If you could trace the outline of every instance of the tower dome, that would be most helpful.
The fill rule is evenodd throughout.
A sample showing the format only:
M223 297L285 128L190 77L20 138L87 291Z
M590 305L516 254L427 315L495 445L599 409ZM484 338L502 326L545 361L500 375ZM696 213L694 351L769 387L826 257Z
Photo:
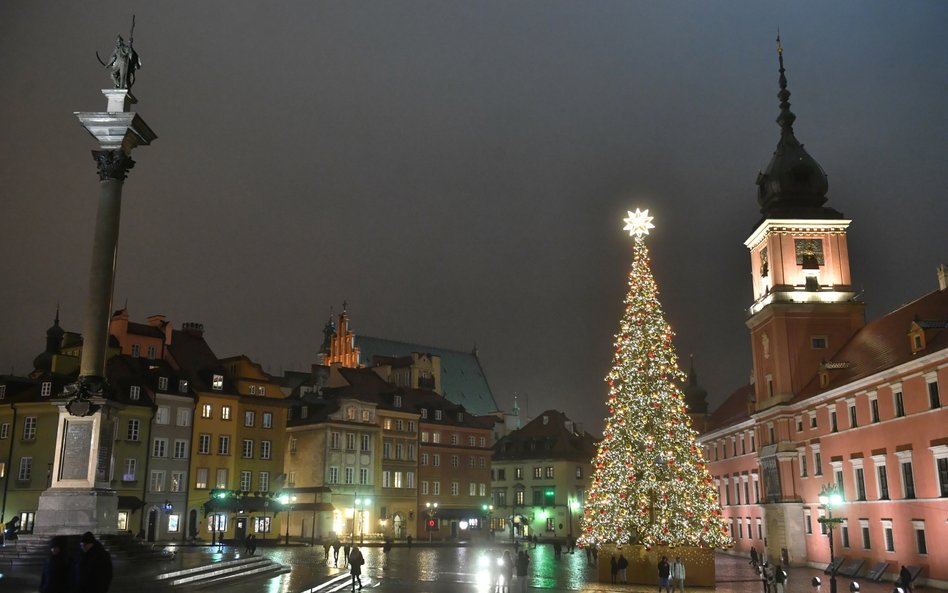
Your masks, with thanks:
M804 148L794 135L793 126L796 116L790 109L790 98L783 60L783 51L778 35L779 77L780 89L777 96L780 100L780 112L776 120L781 130L780 140L766 169L759 174L756 183L758 187L758 201L764 219L834 219L843 218L843 214L824 205L827 200L828 182L826 174L821 166Z

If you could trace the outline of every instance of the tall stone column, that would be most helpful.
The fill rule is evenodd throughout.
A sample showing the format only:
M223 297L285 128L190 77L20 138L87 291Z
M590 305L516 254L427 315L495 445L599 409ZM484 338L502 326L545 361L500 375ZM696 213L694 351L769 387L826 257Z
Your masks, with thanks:
M120 408L111 398L105 372L120 222L122 190L127 173L135 165L129 153L137 146L150 144L157 136L130 107L137 102L128 89L103 89L108 102L106 112L76 112L79 122L99 142L99 148L91 152L97 164L100 186L89 279L89 291L85 314L79 379L55 403L60 407L51 487L40 496L33 532L43 535L81 533L89 530L99 534L114 534L117 530L117 494L111 487L114 469L112 446L117 414Z

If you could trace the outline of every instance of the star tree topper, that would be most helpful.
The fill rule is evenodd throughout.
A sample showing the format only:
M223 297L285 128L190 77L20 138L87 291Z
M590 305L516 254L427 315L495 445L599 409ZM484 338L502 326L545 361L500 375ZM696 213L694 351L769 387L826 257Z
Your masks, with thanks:
M627 210L628 216L625 220L626 225L623 230L629 231L631 236L640 237L649 233L649 229L655 228L652 223L653 217L648 215L648 209L644 210L637 209L634 213Z

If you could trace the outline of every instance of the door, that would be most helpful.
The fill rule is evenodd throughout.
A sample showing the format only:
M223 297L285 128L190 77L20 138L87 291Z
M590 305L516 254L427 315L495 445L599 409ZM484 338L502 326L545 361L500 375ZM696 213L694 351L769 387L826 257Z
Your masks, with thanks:
M235 522L235 539L239 542L245 539L246 535L247 523L247 518L243 517L238 517Z
M147 541L152 542L156 540L157 523L158 513L157 509L152 508L149 512L148 516L147 531Z
M189 513L188 526L188 532L191 539L196 538L199 534L199 526L196 509L192 509Z

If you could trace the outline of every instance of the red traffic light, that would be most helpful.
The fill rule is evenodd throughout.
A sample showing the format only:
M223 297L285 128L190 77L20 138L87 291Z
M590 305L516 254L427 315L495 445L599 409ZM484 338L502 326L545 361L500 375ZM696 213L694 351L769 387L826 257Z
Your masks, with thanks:
M427 523L426 524L428 530L434 530L436 525L436 521L433 519L428 519Z

